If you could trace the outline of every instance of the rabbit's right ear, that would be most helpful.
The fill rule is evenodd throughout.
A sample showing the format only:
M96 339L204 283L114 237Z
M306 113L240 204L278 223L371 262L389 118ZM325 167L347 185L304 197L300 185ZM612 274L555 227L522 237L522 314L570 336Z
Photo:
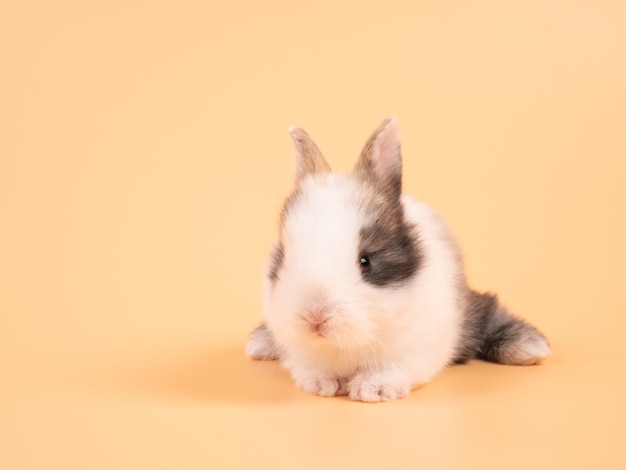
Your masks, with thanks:
M402 163L400 139L395 119L385 119L374 132L366 143L354 170L361 180L369 182L380 188L391 200L400 198L402 190Z
M321 152L313 140L303 129L291 126L289 131L295 146L295 174L296 182L300 182L305 177L313 174L328 173L332 170Z

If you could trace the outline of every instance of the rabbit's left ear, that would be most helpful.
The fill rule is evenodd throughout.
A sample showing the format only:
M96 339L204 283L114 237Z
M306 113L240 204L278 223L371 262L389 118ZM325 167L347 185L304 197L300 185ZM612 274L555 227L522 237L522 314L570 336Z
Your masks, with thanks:
M397 128L396 118L384 120L369 138L362 151L359 159L354 169L354 173L361 179L371 183L380 188L389 198L399 198L402 191L402 163L400 139Z
M321 152L313 140L303 129L291 126L289 131L295 146L295 178L297 183L307 176L312 174L323 173L329 173L331 169Z

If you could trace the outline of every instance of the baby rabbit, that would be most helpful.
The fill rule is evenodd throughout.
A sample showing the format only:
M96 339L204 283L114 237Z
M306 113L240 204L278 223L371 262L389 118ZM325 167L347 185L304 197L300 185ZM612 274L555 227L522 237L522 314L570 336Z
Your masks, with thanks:
M527 365L538 363L550 353L550 347L544 335L533 326L510 314L493 294L476 292L467 286L461 254L455 240L445 224L432 209L402 193L402 160L395 120L388 119L383 121L366 143L354 170L348 175L332 173L329 165L310 136L301 128L290 128L296 155L295 187L281 210L279 235L268 264L264 280L263 323L250 335L245 354L255 359L280 360L302 391L323 396L347 395L354 400L373 402L404 397L411 389L428 382L447 366L476 358L504 364Z

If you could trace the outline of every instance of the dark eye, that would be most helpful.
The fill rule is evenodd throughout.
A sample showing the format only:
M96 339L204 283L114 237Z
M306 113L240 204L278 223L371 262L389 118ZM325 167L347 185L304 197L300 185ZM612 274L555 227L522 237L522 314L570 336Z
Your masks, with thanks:
M371 265L370 257L366 255L361 255L359 261L360 266L362 270L369 270L369 269Z

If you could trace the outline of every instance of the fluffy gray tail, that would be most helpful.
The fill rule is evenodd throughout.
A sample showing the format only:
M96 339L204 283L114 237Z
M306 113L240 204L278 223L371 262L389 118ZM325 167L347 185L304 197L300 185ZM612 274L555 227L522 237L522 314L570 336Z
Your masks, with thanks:
M475 358L497 363L515 365L529 365L538 363L550 354L550 349L547 339L536 327L514 316L500 303L495 295L470 291L468 302L466 309L462 332L462 336L454 363L462 363Z

